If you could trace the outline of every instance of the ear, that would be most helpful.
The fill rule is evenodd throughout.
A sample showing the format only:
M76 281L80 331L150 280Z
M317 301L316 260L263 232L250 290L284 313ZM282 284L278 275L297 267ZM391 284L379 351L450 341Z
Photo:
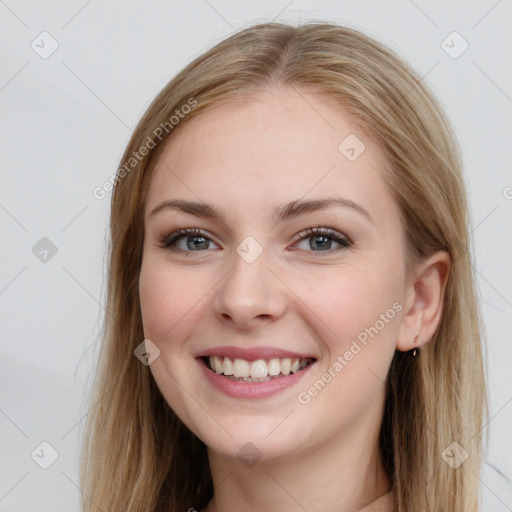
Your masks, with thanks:
M449 254L445 251L438 251L416 265L411 282L408 286L405 299L404 313L397 342L397 350L408 351L422 346L432 339L441 321L444 303L444 296L450 269L451 260Z

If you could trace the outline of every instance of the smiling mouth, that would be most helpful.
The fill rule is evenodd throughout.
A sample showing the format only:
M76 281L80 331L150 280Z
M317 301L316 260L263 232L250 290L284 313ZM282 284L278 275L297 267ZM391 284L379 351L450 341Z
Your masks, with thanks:
M237 358L233 359L221 356L207 356L201 358L209 370L230 380L241 382L253 383L264 382L284 377L290 374L298 373L317 360L313 358L272 358L267 360L261 359L251 361Z

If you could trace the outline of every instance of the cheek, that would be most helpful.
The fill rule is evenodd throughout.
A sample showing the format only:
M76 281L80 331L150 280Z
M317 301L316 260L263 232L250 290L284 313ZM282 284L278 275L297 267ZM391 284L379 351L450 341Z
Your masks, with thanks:
M168 335L174 334L193 319L196 312L200 307L208 288L208 282L202 279L191 279L189 274L185 270L175 271L168 264L164 264L156 258L148 258L143 262L139 279L139 296L145 337L150 339L163 342Z
M364 416L371 410L376 410L373 404L381 398L386 375L395 351L401 316L399 276L372 271L370 266L358 269L352 268L330 273L329 278L311 283L302 289L301 296L309 297L304 315L309 314L307 323L318 326L317 331L325 333L322 338L327 354L317 372L305 381L297 398L300 404L306 404L310 413L328 424L337 425L337 421L349 422L358 417Z
M400 295L400 276L394 276L392 272L386 274L378 270L373 271L367 268L345 268L330 272L327 277L304 282L304 277L297 285L302 287L298 295L307 298L304 302L316 324L323 324L323 330L326 334L324 339L332 360L349 348L353 340L359 340L363 347L368 340L378 339L385 341L386 345L395 345L399 322L399 314L402 308L399 301Z

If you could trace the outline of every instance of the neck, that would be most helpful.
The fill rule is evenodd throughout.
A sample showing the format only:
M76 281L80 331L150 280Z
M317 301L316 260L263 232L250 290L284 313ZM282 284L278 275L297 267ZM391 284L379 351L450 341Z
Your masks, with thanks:
M254 467L247 467L240 461L209 450L210 463L214 488L214 496L205 512L225 512L233 510L280 512L284 510L306 510L310 512L356 512L389 491L391 484L383 466L378 445L380 421L365 421L346 428L333 439L291 456L259 461Z

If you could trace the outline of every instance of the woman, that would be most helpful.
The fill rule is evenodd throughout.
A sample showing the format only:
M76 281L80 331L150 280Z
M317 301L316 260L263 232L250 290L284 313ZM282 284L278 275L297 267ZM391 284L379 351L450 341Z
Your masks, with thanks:
M419 77L391 51L359 32L331 24L309 24L298 27L272 23L250 27L225 40L195 60L164 88L139 122L118 169L112 201L108 310L93 409L89 415L83 454L82 478L85 510L162 511L294 510L379 511L477 511L481 449L481 428L486 407L478 317L469 253L467 206L457 145L442 111Z

